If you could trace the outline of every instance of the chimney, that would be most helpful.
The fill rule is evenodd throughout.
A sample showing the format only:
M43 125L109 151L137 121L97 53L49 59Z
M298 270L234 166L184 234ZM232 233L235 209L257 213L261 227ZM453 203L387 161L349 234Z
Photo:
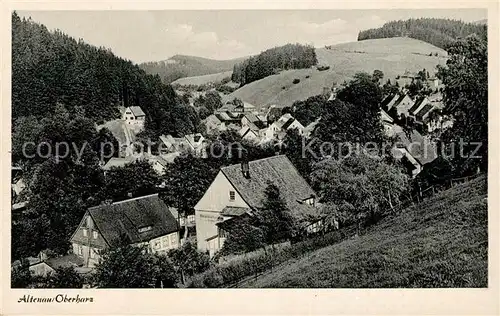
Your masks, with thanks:
M243 160L241 163L241 167L243 176L248 179L250 178L249 165L248 161L247 160Z

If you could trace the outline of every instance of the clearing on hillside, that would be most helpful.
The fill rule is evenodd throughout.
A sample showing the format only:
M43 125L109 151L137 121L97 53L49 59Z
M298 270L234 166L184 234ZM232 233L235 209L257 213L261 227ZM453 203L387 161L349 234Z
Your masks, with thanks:
M433 287L488 287L488 241L487 180L484 175L476 179L443 192L417 205L404 210L401 214L383 220L372 228L365 234L313 252L299 259L288 261L272 272L239 287L274 288L280 287L299 288L360 288Z
M218 83L222 82L223 79L230 77L231 79L232 71L226 71L224 72L218 73L199 76L195 76L182 78L176 80L171 84L188 85L201 85L211 83Z
M437 64L445 65L447 54L444 50L422 41L409 38L388 38L384 39L367 40L335 45L328 48L316 49L318 64L331 66L328 70L320 71L316 69L302 69L285 71L248 84L228 95L227 99L239 98L244 101L257 106L263 106L271 104L290 105L295 101L302 100L322 93L324 87L331 87L334 82L341 84L352 77L356 72L363 71L371 73L378 68L384 73L384 81L388 79L394 80L396 76L404 74L405 71L416 72L425 68L431 75L435 73ZM293 84L294 79L300 79L299 84Z

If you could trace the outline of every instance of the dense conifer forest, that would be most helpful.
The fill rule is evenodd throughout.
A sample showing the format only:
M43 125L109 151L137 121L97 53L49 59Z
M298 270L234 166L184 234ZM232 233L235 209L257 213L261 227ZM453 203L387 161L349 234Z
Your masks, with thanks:
M90 118L93 122L98 123L116 118L120 115L118 106L140 106L147 115L146 129L149 135L167 134L183 134L192 132L199 122L195 110L183 104L171 87L162 83L159 76L148 75L131 61L117 57L109 49L96 47L70 37L58 30L51 32L44 26L27 19L22 19L14 12L12 18L12 118L15 126L15 120L26 115L41 118L54 113L57 104L61 104L72 114L76 108L83 109L85 117Z
M427 42L441 48L445 49L452 44L459 38L464 38L474 33L485 41L487 34L487 24L467 23L462 21L447 19L425 18L418 19L414 19L394 21L389 22L378 28L361 31L358 36L358 40L398 37L406 36Z
M256 56L251 57L243 62L234 66L232 80L243 85L263 78L276 73L282 70L291 69L299 69L308 68L317 64L317 60L314 47L306 45L294 44L288 44L283 46L269 49Z

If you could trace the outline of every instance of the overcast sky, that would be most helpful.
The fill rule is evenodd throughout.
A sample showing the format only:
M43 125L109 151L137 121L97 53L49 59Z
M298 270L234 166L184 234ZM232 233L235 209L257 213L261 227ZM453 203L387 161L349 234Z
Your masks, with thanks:
M268 11L121 11L17 11L20 16L28 17L47 26L50 30L58 29L75 38L82 38L89 44L108 47L118 56L137 62L165 60L176 54L192 55L217 59L227 59L246 56L258 53L265 49L289 43L312 44L317 47L339 43L355 41L360 30L382 26L387 21L423 17L451 18L471 22L487 18L487 11L479 9L448 10L406 10L300 10L286 11L282 10Z

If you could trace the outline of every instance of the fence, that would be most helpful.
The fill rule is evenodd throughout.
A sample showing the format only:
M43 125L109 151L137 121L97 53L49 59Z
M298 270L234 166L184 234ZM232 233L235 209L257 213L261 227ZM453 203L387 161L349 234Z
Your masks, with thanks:
M450 179L441 184L432 185L424 189L419 191L419 193L415 195L411 195L392 208L398 210L399 209L407 207L416 203L419 203L424 200L433 196L438 193L456 186L467 182L472 180L484 174L483 173L479 173L474 175L463 177Z

